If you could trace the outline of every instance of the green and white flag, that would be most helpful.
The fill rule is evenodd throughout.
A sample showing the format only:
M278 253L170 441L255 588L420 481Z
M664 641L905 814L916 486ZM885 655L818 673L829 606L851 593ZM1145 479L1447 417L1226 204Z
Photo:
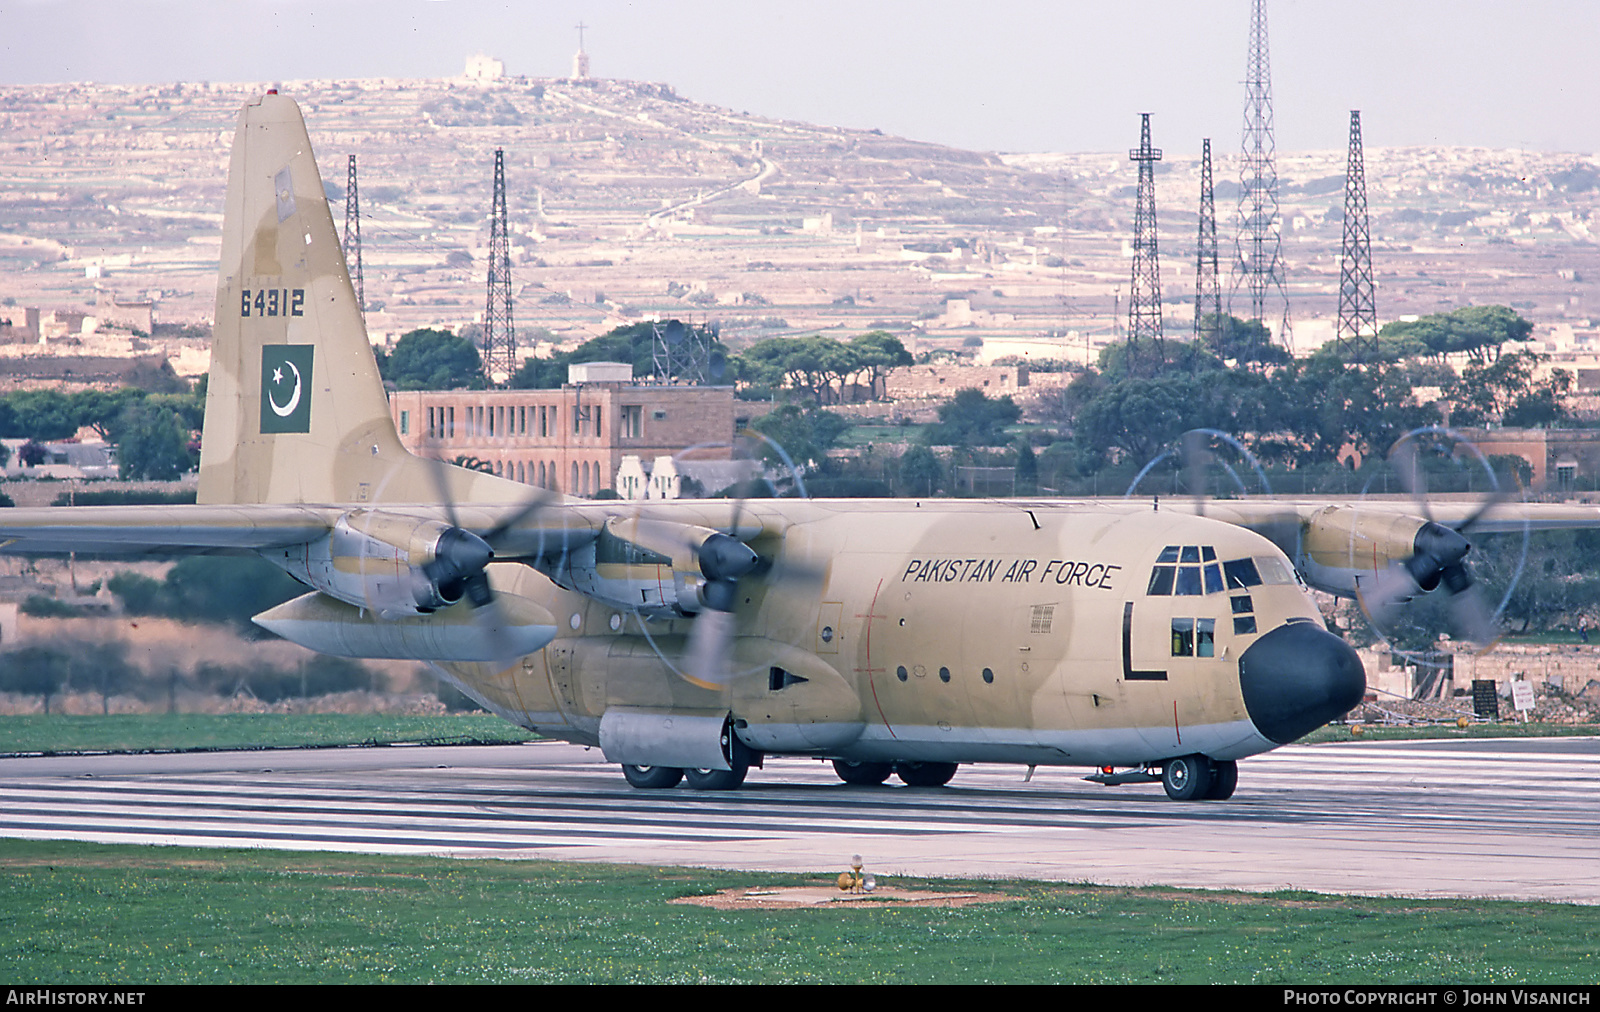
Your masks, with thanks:
M263 434L278 433L307 433L310 429L310 414L314 345L266 345L262 353L261 419L260 430Z

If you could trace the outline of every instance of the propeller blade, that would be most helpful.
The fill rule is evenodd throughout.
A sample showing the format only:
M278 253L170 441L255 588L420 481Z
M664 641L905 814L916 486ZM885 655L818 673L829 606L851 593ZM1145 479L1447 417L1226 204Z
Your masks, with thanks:
M537 491L527 499L510 515L502 519L492 528L483 535L484 540L492 546L505 534L518 526L524 521L555 501L554 497L541 491Z
M1473 644L1481 650L1485 650L1492 646L1499 638L1493 609L1479 586L1470 584L1464 591L1452 594L1449 606L1453 636Z
M1357 601L1369 622L1380 633L1392 624L1402 606L1422 591L1406 564L1395 563L1369 577L1364 577L1357 583Z
M1418 503L1420 512L1425 519L1431 522L1433 518L1429 500L1426 475L1421 463L1418 442L1408 434L1395 445L1390 454L1390 460L1396 470L1401 487Z
M707 608L699 613L691 625L682 673L687 680L703 688L719 689L732 678L730 659L732 639L735 632L736 619L732 612Z
M1190 494L1194 497L1196 515L1205 516L1205 501L1207 497L1206 478L1211 456L1207 443L1207 435L1199 430L1190 430L1183 435L1182 448L1185 484Z

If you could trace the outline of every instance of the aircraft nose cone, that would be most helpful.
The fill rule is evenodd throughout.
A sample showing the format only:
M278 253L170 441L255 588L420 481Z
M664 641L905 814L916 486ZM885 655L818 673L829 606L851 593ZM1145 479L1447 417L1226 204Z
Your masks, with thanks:
M1362 700L1366 686L1364 670L1358 655L1346 642L1309 621L1283 625L1262 636L1240 656L1240 683L1250 719L1264 736L1281 744L1289 743L1354 708Z

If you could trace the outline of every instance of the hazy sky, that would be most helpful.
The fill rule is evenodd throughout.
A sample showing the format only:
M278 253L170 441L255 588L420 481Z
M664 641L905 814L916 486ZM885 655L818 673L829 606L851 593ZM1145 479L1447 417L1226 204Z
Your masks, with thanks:
M271 81L326 77L438 77L459 75L468 55L482 51L503 59L510 74L566 75L582 19L594 75L667 82L685 97L770 116L883 131L970 148L1005 151L1110 151L1137 145L1139 111L1152 111L1155 144L1180 155L1196 155L1203 135L1228 152L1240 143L1249 0L988 0L982 3L951 0L678 0L652 3L621 0L133 0L0 0L0 84L59 82ZM1278 149L1343 148L1350 109L1361 108L1367 146L1445 144L1600 152L1600 3L1584 0L1271 0L1269 11Z

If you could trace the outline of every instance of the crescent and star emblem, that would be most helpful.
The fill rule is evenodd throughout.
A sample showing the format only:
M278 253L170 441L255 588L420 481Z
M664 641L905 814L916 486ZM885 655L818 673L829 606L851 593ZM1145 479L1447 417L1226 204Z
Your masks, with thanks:
M302 392L301 373L293 361L285 360L284 365L294 372L294 385L292 394L285 405L279 405L269 391L267 397L270 408L277 416L286 418L293 414L298 406ZM283 382L282 367L273 370L273 385L277 386Z

